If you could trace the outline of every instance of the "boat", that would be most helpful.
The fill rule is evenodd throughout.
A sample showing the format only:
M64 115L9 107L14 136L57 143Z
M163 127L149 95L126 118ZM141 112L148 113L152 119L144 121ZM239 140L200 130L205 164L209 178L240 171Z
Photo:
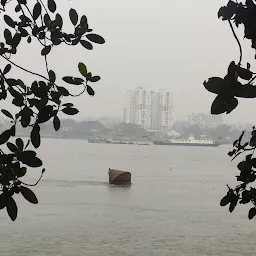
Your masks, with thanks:
M90 137L88 140L89 143L108 143L108 140L106 138L100 137Z
M210 147L216 147L220 145L219 143L211 139L205 139L207 138L199 139L195 139L195 138L191 136L188 138L178 139L162 140L154 141L153 143L156 145L164 145L181 146L193 146Z
M127 171L118 170L109 168L109 173L108 171L109 177L109 184L122 185L130 185L131 183L131 173Z

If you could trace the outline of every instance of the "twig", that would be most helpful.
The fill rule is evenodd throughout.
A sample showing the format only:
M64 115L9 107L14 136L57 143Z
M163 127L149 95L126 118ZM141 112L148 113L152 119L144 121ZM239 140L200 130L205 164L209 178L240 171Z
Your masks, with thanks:
M51 82L49 79L44 76L34 72L28 70L24 68L13 62L9 59L6 57L2 55L1 56L1 57L8 61L8 62L12 64L18 68L24 71L34 75L37 76L38 76L50 82Z
M28 184L21 181L20 181L23 185L30 186L36 186L40 181L41 180L44 173L44 170L43 172L42 170L41 175L37 182L33 184Z
M74 95L70 93L68 94L73 97L77 97L81 95L85 92L86 88L86 86L84 86L84 88L82 92L76 95Z
M255 76L251 78L251 80L247 83L250 84L256 79L256 74Z
M241 64L242 58L242 49L241 44L236 34L232 24L230 20L228 20L230 27L235 38L238 44L240 53L240 58L239 59L238 66L242 65Z

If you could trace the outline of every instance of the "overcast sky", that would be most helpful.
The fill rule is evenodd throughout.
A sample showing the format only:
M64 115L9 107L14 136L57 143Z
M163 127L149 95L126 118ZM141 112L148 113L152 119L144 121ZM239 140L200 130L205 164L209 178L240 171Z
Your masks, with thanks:
M54 49L50 61L50 69L56 69L59 75L78 75L77 64L81 61L85 63L90 71L101 76L102 80L94 85L96 94L93 98L85 94L74 102L81 111L77 117L81 119L87 116L122 116L127 90L141 86L148 89L167 89L172 92L174 101L174 119L185 119L190 112L209 112L214 96L205 90L203 86L203 81L212 76L224 76L228 65L233 60L238 60L238 47L233 38L227 23L217 19L217 12L220 6L227 2L222 0L196 0L192 1L164 0L79 0L59 1L59 12L67 17L68 11L71 7L77 9L80 15L85 14L88 18L90 27L106 39L106 45L96 45L94 50L90 52L79 46L73 48L63 47ZM256 100L240 101L238 108L231 114L224 117L225 121L235 123L253 123L250 118L255 115ZM23 52L16 59L18 63L35 71L44 72L43 60L36 48L24 46ZM249 44L245 43L247 50L245 54L245 61L253 61L254 51L250 49ZM26 79L27 75L22 72L18 72ZM0 60L1 67L4 60ZM252 111L248 111L249 107Z

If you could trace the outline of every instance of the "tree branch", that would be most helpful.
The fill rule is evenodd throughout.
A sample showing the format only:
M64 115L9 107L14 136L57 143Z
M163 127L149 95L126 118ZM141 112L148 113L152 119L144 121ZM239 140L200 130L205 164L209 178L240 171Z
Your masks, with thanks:
M230 20L228 20L230 28L231 28L233 35L235 38L238 44L240 53L240 58L239 59L238 66L242 65L241 64L242 58L242 49L241 44L236 34L232 24Z
M44 76L34 72L28 70L24 68L13 62L9 59L6 57L2 55L0 56L3 58L13 65L20 69L33 75L38 76L50 82L51 82L49 79Z

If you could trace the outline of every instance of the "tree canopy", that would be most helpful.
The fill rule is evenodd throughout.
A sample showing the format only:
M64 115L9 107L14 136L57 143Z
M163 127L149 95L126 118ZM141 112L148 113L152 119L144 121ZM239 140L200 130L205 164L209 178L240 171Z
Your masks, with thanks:
M218 77L212 77L204 82L204 86L208 91L217 95L211 106L211 113L215 115L224 113L229 114L238 106L238 98L256 98L256 89L255 85L256 73L251 70L251 65L243 57L243 48L235 29L239 27L244 27L244 39L251 41L251 48L256 49L256 5L253 0L239 1L233 1L229 0L226 6L222 6L218 12L218 17L227 22L229 25L239 49L239 56L237 61L233 60L230 63L227 69L227 73L224 78ZM256 179L256 158L253 156L256 148L256 130L253 126L249 141L245 141L244 138L245 131L243 131L241 135L233 144L233 150L227 154L233 159L244 153L245 157L237 166L239 174L236 178L239 183L235 188L230 188L228 185L228 192L220 201L221 206L229 205L229 211L232 213L238 204L252 204L248 214L249 220L256 216L256 188L252 186Z
M13 106L16 106L17 111L13 113L6 109L1 109L2 114L10 120L11 127L0 134L0 145L6 145L7 150L0 149L0 209L6 209L9 216L13 221L17 218L18 208L14 198L14 194L21 194L29 203L37 204L38 201L36 196L29 187L37 185L41 179L45 169L43 168L39 180L34 184L25 184L22 179L30 168L42 168L43 164L42 160L38 157L36 149L40 147L41 142L40 131L40 125L47 122L51 121L55 130L59 131L61 124L58 114L63 113L70 116L76 115L79 112L72 102L63 104L63 100L67 97L79 97L86 91L91 97L95 94L92 84L100 80L100 76L91 73L81 59L78 63L77 68L80 73L79 77L68 74L62 74L63 77L58 78L54 69L48 61L48 56L60 45L79 47L88 50L92 50L95 44L105 44L104 38L96 33L89 27L86 15L79 15L77 11L71 8L69 11L69 20L64 20L62 16L58 11L58 6L56 1L52 0L36 0L32 1L22 0L0 0L0 15L5 23L5 27L1 27L3 42L0 42L0 56L1 60L0 73L0 100L4 101L11 98ZM47 72L47 76L27 69L12 59L19 53L21 43L31 45L39 43L41 47L40 52L41 58L32 60L35 62L43 60ZM24 128L31 128L30 139L27 141L16 137L16 127L19 123ZM34 81L30 83L21 77L14 77L10 75L13 67L18 68L23 71L30 74ZM78 94L72 94L67 84L75 85L81 87L81 92ZM73 31L64 31L64 22L70 22L73 26ZM68 50L63 56L63 61L68 61ZM29 56L29 51L25 53ZM62 82L57 83L60 79Z

